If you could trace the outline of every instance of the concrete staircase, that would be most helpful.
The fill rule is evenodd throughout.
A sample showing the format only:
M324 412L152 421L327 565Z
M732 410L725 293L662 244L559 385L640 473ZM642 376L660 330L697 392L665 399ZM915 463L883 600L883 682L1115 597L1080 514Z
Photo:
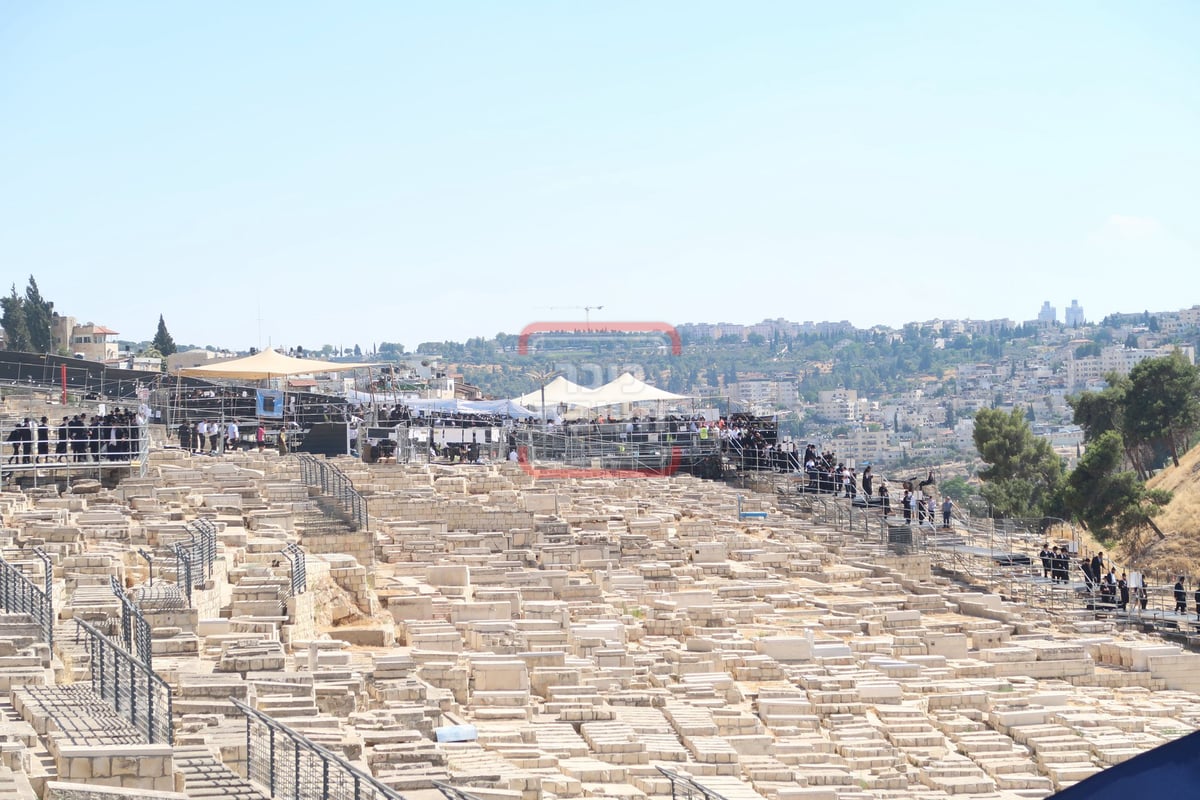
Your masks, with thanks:
M202 746L176 746L174 757L176 770L184 775L185 785L185 792L189 798L224 798L228 800L267 800L266 796L254 788L248 781L232 772L226 765L217 760L207 748Z

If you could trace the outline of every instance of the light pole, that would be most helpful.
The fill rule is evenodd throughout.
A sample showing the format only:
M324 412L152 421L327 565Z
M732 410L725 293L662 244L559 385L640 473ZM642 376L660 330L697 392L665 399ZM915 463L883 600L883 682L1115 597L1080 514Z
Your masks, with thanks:
M530 370L525 374L538 381L540 387L541 409L542 425L545 426L547 421L546 416L545 391L546 383L558 375L558 371L550 368L539 368Z

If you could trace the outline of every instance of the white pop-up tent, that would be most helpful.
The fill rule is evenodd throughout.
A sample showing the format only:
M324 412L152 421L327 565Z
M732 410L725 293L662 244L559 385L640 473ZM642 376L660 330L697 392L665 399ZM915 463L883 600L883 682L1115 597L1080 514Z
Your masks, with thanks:
M650 385L627 372L607 384L585 394L582 404L592 407L623 404L635 404L651 402L670 402L692 399L687 396L672 393Z
M589 406L590 402L588 398L593 394L594 390L584 387L569 380L562 376L558 376L545 385L543 395L543 388L539 387L528 393L514 399L515 402L524 406L540 407L544 401L547 407L563 404L575 406Z
M187 377L256 380L285 377L295 375L348 371L374 365L362 363L339 363L291 357L269 348L250 356L179 370L179 374Z

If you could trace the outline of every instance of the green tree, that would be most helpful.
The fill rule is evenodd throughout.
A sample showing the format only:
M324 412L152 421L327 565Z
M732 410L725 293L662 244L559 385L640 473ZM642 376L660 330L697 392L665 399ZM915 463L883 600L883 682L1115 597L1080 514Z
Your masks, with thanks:
M11 296L0 299L0 304L3 310L3 316L0 320L0 325L4 330L6 342L6 349L13 351L27 351L31 349L30 338L26 322L24 299L18 295L14 284L11 289Z
M960 476L955 477L944 480L939 483L938 488L942 494L947 496L960 505L966 504L972 497L976 496L976 492L966 479Z
M1125 394L1124 413L1125 429L1137 442L1164 449L1178 467L1180 450L1186 450L1191 437L1200 426L1200 371L1177 351L1169 356L1144 360L1133 367L1129 376L1129 386Z
M177 352L177 347L166 326L162 314L160 314L157 329L151 346L161 354L163 358L171 355Z
M31 274L25 293L24 312L31 351L43 353L53 352L52 332L53 303L46 301L41 295L35 279Z
M1085 443L1092 443L1108 432L1116 432L1120 435L1124 454L1128 464L1132 466L1143 480L1148 477L1147 462L1148 449L1140 446L1125 430L1125 413L1126 393L1130 385L1129 377L1113 372L1105 376L1109 386L1099 392L1086 392L1067 399L1073 411L1073 422L1083 429Z
M1125 469L1124 448L1120 433L1110 429L1091 443L1066 481L1063 493L1064 504L1068 511L1099 538L1106 540L1132 538L1135 544L1143 529L1150 528L1159 538L1164 537L1152 518L1171 500L1171 493L1160 490L1148 490L1133 471Z
M1056 499L1063 477L1063 463L1047 441L1034 435L1022 411L1017 407L1008 413L994 409L981 409L975 416L974 442L981 458L987 465L978 475L985 482L981 493L991 506L994 515L1020 517L1049 514L1056 511Z

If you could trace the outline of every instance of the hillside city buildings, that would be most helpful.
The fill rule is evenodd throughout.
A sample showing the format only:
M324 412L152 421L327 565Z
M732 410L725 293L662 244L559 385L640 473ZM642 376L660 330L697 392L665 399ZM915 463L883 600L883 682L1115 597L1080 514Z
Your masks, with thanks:
M1072 423L1072 412L1066 398L1081 392L1103 389L1108 373L1126 374L1141 361L1179 351L1191 363L1195 363L1195 343L1178 339L1200 329L1200 306L1149 315L1127 315L1131 321L1102 329L1086 320L1084 308L1073 298L1060 322L1058 310L1046 300L1028 325L1038 329L1023 358L1002 357L994 361L960 364L939 374L916 375L918 386L893 395L868 396L855 387L840 387L804 397L793 364L776 374L739 373L737 382L724 385L729 398L742 408L760 414L777 414L798 421L804 440L824 443L849 463L942 463L974 456L972 415L981 408L1025 408L1035 432L1049 440L1063 457L1072 462L1082 449L1082 431ZM685 341L725 343L813 336L834 341L860 332L847 322L798 323L776 318L748 326L725 323L680 325L679 330ZM934 350L954 346L957 337L991 336L1022 325L1007 318L991 320L931 320L907 326L932 339ZM878 326L870 331L903 341L902 333ZM830 364L814 362L810 371L828 373Z

